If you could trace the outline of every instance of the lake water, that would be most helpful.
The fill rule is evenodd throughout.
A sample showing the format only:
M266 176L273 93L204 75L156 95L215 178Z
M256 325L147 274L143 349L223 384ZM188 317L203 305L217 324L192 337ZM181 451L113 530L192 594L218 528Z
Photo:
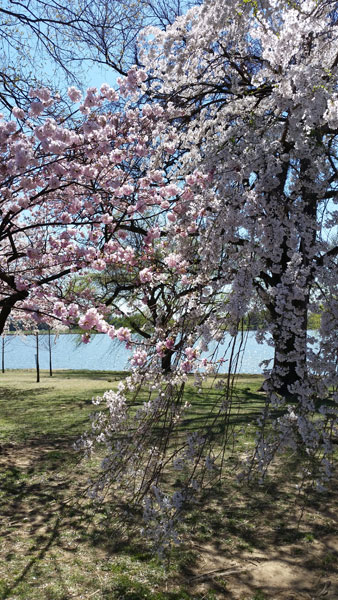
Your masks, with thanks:
M51 335L52 345L52 361L53 369L80 369L118 371L129 370L130 366L128 362L131 352L125 349L124 345L117 342L113 342L107 335L99 334L93 336L89 344L79 343L79 335L62 334L57 337ZM5 369L35 369L35 356L36 352L35 345L35 336L16 336L12 335L5 338ZM255 338L255 332L248 332L244 351L240 353L240 362L237 371L241 373L259 374L263 371L259 365L261 361L271 359L273 355L273 348L267 344L258 344ZM41 369L49 369L48 335L41 334L39 338L39 360ZM225 361L219 371L227 372L230 351L226 351L232 338L227 333L224 342L218 349L216 358L221 358L225 354Z

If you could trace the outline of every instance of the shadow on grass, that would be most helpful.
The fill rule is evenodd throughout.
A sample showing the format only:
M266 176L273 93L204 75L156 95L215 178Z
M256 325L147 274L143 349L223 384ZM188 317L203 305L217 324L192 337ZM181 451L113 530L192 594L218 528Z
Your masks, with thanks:
M57 517L54 525L46 537L46 541L45 542L37 553L27 563L20 573L14 580L10 585L6 585L0 592L0 600L7 600L15 590L25 579L27 575L37 562L43 559L53 544L56 539L58 535L59 526L60 522L60 517Z
M24 402L28 398L37 397L42 395L51 390L48 388L40 387L34 390L29 389L25 390L19 389L21 390L16 390L12 388L2 386L0 389L0 401L3 400L11 402L15 401L18 402Z
M0 590L0 599L38 597L27 592L26 596L18 595L23 585L32 586L30 577L42 562L63 560L76 564L78 547L99 548L106 555L105 570L111 571L111 579L100 589L101 597L108 600L180 600L200 597L184 592L154 592L150 585L133 580L124 568L114 563L114 556L125 557L146 564L152 558L140 536L136 534L138 515L131 513L123 528L114 521L114 508L108 505L98 508L83 498L86 473L81 473L69 448L61 441L54 447L43 447L40 439L40 446L25 447L26 456L31 451L30 466L19 466L20 461L8 459L7 467L2 476L2 491L0 511L3 516L2 539L24 530L30 545L25 564L18 569L12 582ZM267 552L273 548L274 557L287 566L292 564L291 544L300 554L303 546L333 533L332 523L322 524L312 522L311 529L302 530L295 516L294 496L284 487L290 478L287 467L261 487L252 485L238 489L229 480L203 495L197 507L188 514L187 525L194 544L205 549L213 560L237 558L243 562L242 552ZM338 556L327 547L312 558L306 556L305 567L309 572L319 564L324 574L336 575L338 571ZM198 555L192 555L183 545L175 552L177 568L186 587L196 574ZM323 497L311 492L304 500L306 506L320 512L325 504L329 507L334 500L334 492ZM239 597L227 589L224 577L215 573L210 584L212 590L231 600ZM255 594L254 584L247 573L246 581ZM8 551L4 556L5 561L15 560ZM56 596L68 600L73 595L66 591L64 596ZM290 520L290 502L294 507ZM62 578L62 569L55 577Z
M71 555L77 553L79 547L91 549L98 547L109 556L119 552L131 555L138 560L148 560L152 557L135 534L132 517L129 523L129 530L115 525L112 516L104 507L98 508L85 495L87 473L82 471L73 454L62 445L49 446L38 445L36 440L34 445L22 447L23 455L15 447L16 455L1 456L0 495L0 513L2 517L1 531L3 558L3 564L19 560L17 553L10 549L16 539L20 538L21 554L26 544L24 567L20 559L20 568L15 568L15 576L11 582L6 584L0 580L0 600L11 599L17 590L18 598L30 598L30 592L22 592L23 586L32 586L32 574L40 568L42 563L51 561L48 557L52 551L59 558L53 559L54 571L58 560L69 562ZM20 463L25 460L30 456L29 465ZM69 599L69 595L63 597Z
M80 370L54 370L54 376L60 379L80 379L84 377L90 380L105 380L109 382L112 381L119 381L126 378L130 373L126 371L102 371Z
M336 505L338 486L333 482L330 490L322 494L306 488L301 496L292 490L293 479L287 471L283 469L260 486L253 484L237 487L230 482L225 482L223 489L220 485L205 494L197 508L190 513L187 522L193 534L193 545L200 553L203 549L204 564L211 567L205 578L196 572L196 564L187 565L184 570L186 576L197 580L213 582L214 589L224 593L224 598L233 600L239 596L228 588L227 574L232 575L230 583L235 587L242 584L250 588L253 596L257 590L257 578L250 576L256 565L263 574L265 562L267 566L267 580L271 580L271 587L264 586L264 599L274 599L282 590L278 587L282 581L275 581L271 574L275 568L278 577L278 569L286 570L286 579L292 572L292 598L303 597L302 593L316 578L319 592L325 582L332 595L327 596L331 599L338 597L338 561L337 540L338 528L332 520L332 507ZM315 590L311 587L314 597L318 597ZM214 585L219 577L219 586ZM241 567L236 571L236 563ZM327 507L331 508L328 515ZM221 562L221 567L216 569Z
M64 420L50 425L49 433L37 435L21 444L16 440L14 444L5 446L0 457L2 492L0 496L0 512L3 517L1 539L11 541L15 535L22 535L31 542L25 564L16 569L13 581L0 591L0 599L5 600L15 597L29 599L31 595L17 596L17 591L42 561L50 557L53 550L75 561L77 548L99 548L108 557L124 555L145 563L151 559L142 539L136 533L137 514L130 514L124 529L115 522L114 513L105 507L98 509L83 497L88 472L77 464L77 458L70 447L88 422L88 413L79 411L70 418L71 413L66 411ZM263 551L270 546L276 549L287 564L287 553L279 548L285 544L303 544L332 531L322 529L319 524L304 533L300 530L297 521L290 522L290 502L294 506L294 496L281 489L290 478L287 468L276 475L276 479L257 489L252 486L245 491L236 491L233 485L216 488L202 499L196 511L191 513L187 524L192 527L194 542L200 545L212 543L216 555L226 556L225 540L229 540L229 555L239 556L242 551ZM136 584L123 572L117 583L101 590L101 596L109 600L120 598L131 600L167 600L176 598L182 600L190 596L168 592L153 593L147 585ZM233 402L234 412L231 423L238 425L253 423L260 414L264 403L264 397L244 389L239 391ZM211 432L214 417L208 416L208 410L214 406L215 396L210 400L207 390L204 398L190 390L194 413L183 422L181 430L193 430L206 426ZM176 563L188 582L196 563L196 557L190 558L181 546ZM325 551L317 557L323 568L337 572L336 554ZM28 391L24 398L33 410L41 396L42 388ZM13 410L13 420L16 416L14 404L20 407L22 392L11 389L9 397ZM81 403L86 406L92 405L88 398L73 398L67 395L60 400L63 404ZM316 502L316 510L322 510L326 500L315 495L309 495L308 504ZM74 379L83 377L84 372L63 371L59 377ZM89 379L106 378L107 372L88 372ZM15 559L8 550L4 555L4 560L9 562ZM221 594L222 584L216 582L213 587ZM61 410L56 398L53 411ZM67 600L72 596L67 592L61 597ZM229 592L225 597L231 600L236 597ZM108 376L125 377L126 373L114 374ZM55 577L62 578L62 573L57 571ZM232 499L236 492L239 497ZM48 404L42 409L48 410Z

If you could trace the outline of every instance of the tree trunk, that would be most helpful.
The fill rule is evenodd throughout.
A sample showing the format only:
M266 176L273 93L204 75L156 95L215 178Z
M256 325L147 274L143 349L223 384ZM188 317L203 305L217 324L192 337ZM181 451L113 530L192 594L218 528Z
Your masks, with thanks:
M5 371L5 339L6 338L2 337L2 373L6 372Z
M48 340L49 358L49 372L51 378L53 374L52 369L52 358L51 341L51 331L49 327L48 332Z
M164 373L168 373L171 372L171 359L173 354L172 350L168 350L170 349L166 350L164 356L162 357L161 362L162 369Z
M0 334L4 333L4 329L8 318L15 305L18 301L26 299L28 296L28 291L25 290L21 291L17 291L7 298L1 301L0 314Z
M39 358L39 335L37 331L36 336L36 368L37 378L37 382L40 382L40 377Z
M294 309L293 314L289 315L282 315L278 322L273 332L274 350L274 359L272 371L269 380L272 384L275 391L285 397L296 399L301 387L307 378L307 320L308 298L292 302ZM287 321L290 316L290 324L285 325L285 321Z

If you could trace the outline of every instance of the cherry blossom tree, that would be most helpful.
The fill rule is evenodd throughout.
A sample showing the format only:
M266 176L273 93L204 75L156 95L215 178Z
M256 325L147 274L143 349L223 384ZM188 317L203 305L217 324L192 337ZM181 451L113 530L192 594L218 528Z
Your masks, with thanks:
M164 217L163 213L149 217L148 224L140 219L137 227L132 230L127 226L121 225L122 230L132 248L142 253L142 264L113 266L93 277L97 295L106 306L112 308L123 317L128 326L141 337L140 345L149 349L156 347L157 354L161 359L161 365L164 372L170 372L173 365L177 365L187 338L192 335L213 315L218 314L220 305L224 305L223 298L224 294L211 294L213 282L218 280L218 272L210 278L210 272L204 273L200 260L196 260L195 250L200 240L196 237L196 226L181 230L176 228L176 215L184 210L185 204L184 198L192 194L187 185L185 190L180 195L180 199ZM164 201L161 206L167 212L170 208L170 202Z
M131 270L152 251L151 241L155 238L148 223L157 212L161 216L168 206L179 200L181 189L166 183L163 172L151 168L150 161L153 150L153 138L160 134L164 110L154 103L143 105L142 109L129 107L125 113L93 111L119 99L117 92L105 84L98 93L93 87L89 89L80 106L78 123L70 127L49 117L43 118L43 113L54 101L48 88L40 88L31 91L32 100L28 116L19 108L13 108L13 119L1 121L1 245L2 263L1 274L0 326L2 330L13 309L35 316L37 320L51 316L59 319L66 325L77 323L89 330L95 323L102 332L107 330L92 305L94 301L90 287L83 291L81 300L68 283L67 297L63 297L65 287L59 287L59 280L72 279L72 274L92 270L99 272L111 265L128 265ZM128 244L128 233L138 231L140 220L145 239L144 247L137 251ZM123 83L123 94L133 90L145 73L132 70ZM69 95L72 102L79 103L82 94L75 88L69 88ZM80 320L79 306L92 312ZM102 319L107 312L102 304Z
M181 333L191 313L196 324L188 333L171 373L144 371L145 357L136 364L131 377L121 384L117 393L111 392L96 400L109 410L97 414L92 437L84 438L82 444L90 453L96 441L106 446L107 454L102 464L102 473L90 490L98 498L109 488L114 497L117 485L143 504L148 534L159 544L175 541L175 519L205 479L206 469L212 478L224 464L224 458L231 436L225 435L220 456L205 431L189 437L179 448L169 443L184 411L183 392L187 374L203 365L198 354L213 340L223 338L222 326L235 336L241 319L253 305L264 307L268 316L265 328L259 331L260 340L268 334L275 351L273 366L265 373L266 406L258 421L255 450L248 459L242 475L251 475L255 466L263 477L274 456L285 449L302 450L305 470L320 489L329 477L333 435L336 430L337 374L337 246L330 243L329 230L337 226L337 89L338 51L336 2L301 0L294 3L269 1L208 1L190 10L164 32L150 27L143 34L141 59L149 76L140 90L165 106L175 108L175 114L159 137L152 164L161 165L164 150L172 152L171 177L185 184L179 202L167 216L171 223L166 236L183 263L199 265L194 278L202 284L202 296L190 288L187 305L181 304ZM141 385L149 385L149 400L134 417L129 413L125 393L139 390ZM314 346L307 330L308 311L320 309L322 313L320 338ZM218 395L226 433L231 401L228 379ZM163 473L169 465L183 473L181 490L170 490ZM216 294L220 300L204 320L199 319L205 309L205 297ZM162 422L160 443L151 445L151 433ZM131 431L122 442L116 433ZM271 412L278 409L280 416L274 420Z
M180 169L184 177L193 167L212 174L213 199L203 198L198 210L206 211L203 226L209 229L208 247L217 264L217 244L222 238L233 264L232 275L226 262L223 282L232 285L230 308L235 321L245 313L253 296L257 295L269 314L268 329L272 335L275 352L273 375L275 389L284 394L296 392L306 381L307 321L310 304L320 296L318 282L325 267L335 270L338 247L330 248L327 231L336 224L337 172L337 79L338 51L336 27L337 19L334 2L314 2L310 0L294 4L269 2L206 2L199 8L193 8L164 32L150 29L144 34L149 50L144 55L145 64L153 75L152 93L158 98L168 99L183 110L177 142L181 152Z
M223 340L225 328L235 337L241 320L255 304L265 307L269 318L258 336L270 334L276 357L264 383L266 406L257 424L256 445L242 472L249 476L257 466L262 476L278 450L302 448L313 479L320 487L330 475L331 439L337 427L335 409L323 402L330 398L337 402L337 246L331 245L327 231L336 225L338 104L337 97L338 48L335 3L328 0L295 2L206 0L163 31L148 28L142 42L144 70L132 69L118 82L121 96L131 96L123 112L104 109L118 100L117 93L105 84L100 91L89 89L80 109L84 117L71 126L42 116L53 100L47 89L33 90L29 118L18 107L12 111L16 121L2 121L2 247L0 325L14 309L46 320L49 316L67 325L77 324L87 332L100 331L133 347L131 376L94 402L106 408L94 417L92 434L80 442L89 454L97 443L106 447L100 475L90 486L90 493L98 499L109 490L113 497L143 505L146 531L162 547L176 540L175 521L199 488L221 474L233 436L229 418L232 410L231 368L220 388L212 419L222 419L222 446L217 449L207 430L188 434L185 440L175 434L187 407L183 394L188 374L195 371L197 384L218 365L200 355L215 341ZM119 298L146 313L147 324L142 329L143 341L132 338L129 328L116 329L109 324L110 305L121 310ZM322 309L321 338L316 348L307 337L308 310ZM114 276L100 297L95 279L79 294L78 276L99 272L107 278L113 268ZM136 415L128 406L128 394L148 394ZM170 468L180 473L181 489L172 490L165 470ZM72 102L80 102L80 92L72 87L68 92ZM277 408L281 414L274 422L270 413ZM235 351L231 343L230 364Z

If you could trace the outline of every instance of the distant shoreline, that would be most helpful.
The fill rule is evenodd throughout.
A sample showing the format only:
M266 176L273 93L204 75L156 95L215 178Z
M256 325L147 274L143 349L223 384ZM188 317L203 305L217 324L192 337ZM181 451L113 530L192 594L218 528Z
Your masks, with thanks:
M48 335L50 331L46 330L31 331L25 330L17 330L15 331L10 331L2 333L0 337L3 337L15 335L22 335L27 336L31 335L34 336L38 333L40 335ZM63 331L62 332L51 329L50 332L51 335L78 335L80 336L88 332L90 336L105 335L104 333L95 331L91 332L79 330ZM254 332L261 331L260 329L243 328L243 332ZM319 327L308 327L306 331L319 331ZM229 330L224 330L224 333L229 333Z

